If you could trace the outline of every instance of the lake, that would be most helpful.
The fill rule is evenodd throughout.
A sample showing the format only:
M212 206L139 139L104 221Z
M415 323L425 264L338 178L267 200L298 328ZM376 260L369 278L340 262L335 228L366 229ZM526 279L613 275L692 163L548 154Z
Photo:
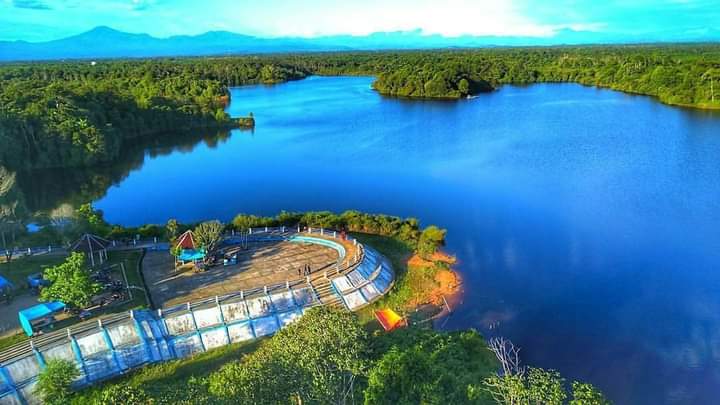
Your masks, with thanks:
M443 327L449 329L473 327L488 335L505 335L520 347L524 363L560 370L566 377L592 381L619 404L713 403L720 392L720 114L669 107L648 98L570 84L546 84L523 87L509 86L467 101L413 101L381 97L370 89L371 77L314 77L274 86L253 86L233 89L229 112L236 117L253 111L258 127L176 147L139 152L131 165L99 182L101 191L92 195L109 221L129 225L165 222L170 216L186 221L216 218L229 221L237 212L271 216L282 210L356 210L418 217L424 223L448 228L448 252L457 255L466 290L463 301Z

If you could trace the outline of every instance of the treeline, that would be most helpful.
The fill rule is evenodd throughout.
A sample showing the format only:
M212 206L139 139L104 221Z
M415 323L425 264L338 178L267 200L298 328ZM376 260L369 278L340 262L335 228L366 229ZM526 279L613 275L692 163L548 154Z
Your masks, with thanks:
M378 77L373 86L382 94L416 97L456 98L498 87L504 84L525 84L545 82L573 82L658 97L664 103L705 108L720 108L720 45L672 45L654 46L639 46L534 47L530 48L506 48L467 50L388 52L315 55L295 59L304 69L321 74L370 74Z
M284 211L275 216L267 217L239 214L230 223L222 224L224 232L237 231L246 231L250 228L264 227L295 226L322 228L364 233L392 237L403 243L409 250L414 251L424 257L430 256L445 243L446 230L431 225L422 229L418 220L414 218L404 218L381 214L371 214L350 210L339 214L327 211L314 211L301 213ZM159 238L161 240L171 240L175 236L187 230L194 229L201 223L181 223L171 218L166 225L150 224L134 227L112 225L105 220L103 211L95 209L91 204L81 204L75 209L67 209L53 213L45 217L35 217L34 221L41 226L37 232L29 233L18 221L15 230L23 245L43 246L50 244L67 244L75 240L84 233L91 233L108 239L121 241L132 239L138 236L143 239ZM10 218L0 213L0 230L6 229L3 226ZM18 244L9 243L6 247L11 248Z
M142 62L120 61L95 63L56 63L25 65L7 65L0 69L0 163L13 169L23 169L91 166L111 162L120 156L123 146L140 139L173 136L188 130L203 128L213 129L246 126L251 119L232 120L224 110L229 100L228 86L252 83L272 83L304 77L303 73L290 67L252 61L155 60Z
M309 75L373 75L377 78L373 86L380 94L421 98L459 98L496 88L504 84L524 84L546 82L573 82L654 96L664 103L705 108L720 108L720 45L669 45L665 46L612 46L512 48L428 51L333 53L128 61L75 62L3 65L0 71L0 163L14 169L50 167L77 167L109 162L119 154L123 144L141 137L157 137L172 130L236 125L223 110L229 99L228 87L256 83L275 83L304 78Z

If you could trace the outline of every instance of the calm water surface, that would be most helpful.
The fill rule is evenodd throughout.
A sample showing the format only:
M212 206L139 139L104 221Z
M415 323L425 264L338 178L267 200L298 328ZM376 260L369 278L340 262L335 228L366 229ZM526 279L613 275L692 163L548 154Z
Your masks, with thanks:
M371 78L312 78L271 87L262 86L233 89L231 115L255 114L258 124L254 132L235 131L218 145L203 143L161 156L146 156L143 164L113 186L96 204L111 221L130 225L165 221L171 216L187 221L214 218L228 220L238 212L270 215L282 210L359 210L418 217L426 224L436 223L449 229L448 249L459 257L467 291L462 304L447 322L445 328L477 328L486 334L503 334L521 346L525 363L557 369L568 377L588 380L601 388L619 404L715 403L720 393L720 115L667 107L648 98L568 84L509 87L474 99L454 102L414 101L382 98L370 89Z

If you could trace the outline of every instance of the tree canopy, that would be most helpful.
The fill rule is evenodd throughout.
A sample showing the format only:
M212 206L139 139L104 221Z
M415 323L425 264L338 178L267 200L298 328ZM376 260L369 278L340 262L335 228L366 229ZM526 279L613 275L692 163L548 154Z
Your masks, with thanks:
M489 397L475 398L469 395L468 386L475 384L493 373L497 366L494 356L487 348L483 339L476 331L467 331L444 334L428 330L409 329L393 332L396 336L388 336L384 346L389 348L375 364L369 373L368 386L364 394L366 404L469 404L489 401Z
M281 330L257 351L248 356L242 361L226 365L210 377L209 387L212 394L231 403L250 403L283 404L289 403L318 404L337 403L349 393L354 379L365 372L367 365L368 337L352 313L319 307L309 311L297 322Z
M71 307L84 308L90 305L92 297L101 290L101 286L97 283L93 282L85 266L85 257L83 253L73 252L62 264L46 269L43 274L44 278L52 283L41 290L40 299L44 301L52 301L56 300L61 301Z

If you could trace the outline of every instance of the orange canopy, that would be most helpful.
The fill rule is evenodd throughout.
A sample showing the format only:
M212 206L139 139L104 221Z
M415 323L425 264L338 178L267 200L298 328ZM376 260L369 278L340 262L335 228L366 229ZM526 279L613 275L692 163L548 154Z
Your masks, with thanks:
M378 310L374 312L376 318L386 331L390 331L398 327L406 326L405 320L393 310L388 308L386 309Z

